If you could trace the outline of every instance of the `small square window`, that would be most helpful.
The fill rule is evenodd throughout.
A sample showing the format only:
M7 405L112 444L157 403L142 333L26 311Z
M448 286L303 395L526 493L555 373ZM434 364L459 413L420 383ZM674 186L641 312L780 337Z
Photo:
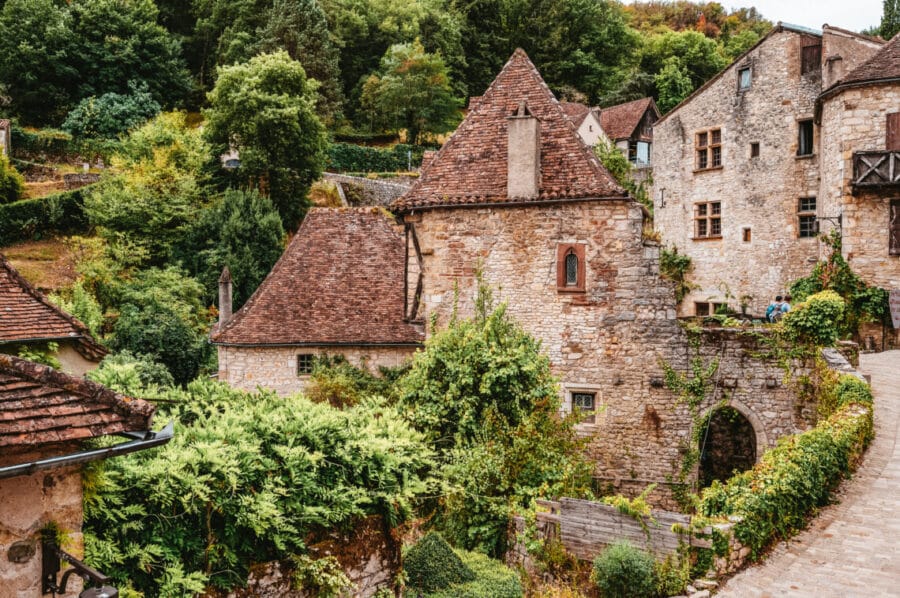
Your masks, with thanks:
M572 392L572 405L573 411L582 412L585 416L580 423L588 423L593 424L596 420L596 393L582 392Z
M738 80L739 82L738 87L741 91L749 89L751 86L751 71L750 67L746 67L738 70Z
M695 316L707 316L711 315L710 311L710 307L711 307L709 302L695 302Z
M760 144L757 142L753 142L750 146L750 156L751 158L755 158L760 156Z
M695 211L694 220L695 226L694 239L714 238L718 238L722 236L722 228L721 219L722 215L721 206L721 202L704 202L695 204Z
M297 374L300 376L310 375L313 371L314 361L314 354L297 354Z
M800 121L798 123L798 145L797 156L805 156L812 155L814 150L813 147L814 134L813 125L812 119Z

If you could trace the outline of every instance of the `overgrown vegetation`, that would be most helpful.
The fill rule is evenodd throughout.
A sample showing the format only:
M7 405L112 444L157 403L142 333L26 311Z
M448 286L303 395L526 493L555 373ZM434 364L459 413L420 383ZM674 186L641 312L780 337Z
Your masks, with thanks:
M591 578L605 598L645 598L656 594L655 565L653 558L648 554L625 541L620 541L606 548L594 560Z
M667 247L661 248L660 255L660 274L665 278L675 283L675 294L676 302L680 303L684 298L695 286L689 280L688 275L692 269L692 264L690 256L679 253L677 247L673 246L671 249Z
M654 209L652 200L649 196L648 189L652 182L652 178L646 181L636 182L634 175L634 166L623 152L612 143L601 138L592 150L604 166L616 180L630 195L644 206L652 216Z
M92 191L88 186L81 189L50 195L37 199L26 199L7 204L0 204L0 246L10 245L24 240L39 239L51 233L77 233L86 231L89 225L87 217L84 212L84 197Z

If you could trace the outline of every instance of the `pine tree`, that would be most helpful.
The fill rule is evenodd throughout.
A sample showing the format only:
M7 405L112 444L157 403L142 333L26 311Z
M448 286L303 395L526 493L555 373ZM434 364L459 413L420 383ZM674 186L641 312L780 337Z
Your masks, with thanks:
M884 0L883 5L883 14L880 29L880 34L882 38L889 40L900 31L900 0Z

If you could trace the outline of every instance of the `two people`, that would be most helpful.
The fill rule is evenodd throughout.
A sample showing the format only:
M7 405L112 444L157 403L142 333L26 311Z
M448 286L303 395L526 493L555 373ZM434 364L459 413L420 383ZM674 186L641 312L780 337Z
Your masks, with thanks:
M791 306L790 303L791 297L789 294L784 297L777 295L772 303L769 304L766 311L766 320L771 323L774 323L780 320L782 316L790 310Z

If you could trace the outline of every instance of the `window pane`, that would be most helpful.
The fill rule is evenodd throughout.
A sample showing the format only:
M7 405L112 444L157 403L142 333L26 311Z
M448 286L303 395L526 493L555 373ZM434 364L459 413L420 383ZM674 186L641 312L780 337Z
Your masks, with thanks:
M721 147L712 147L712 166L715 167L721 166L722 162L721 157Z
M571 253L566 256L565 262L566 274L566 286L577 286L578 282L577 278L578 270L578 257L573 253Z
M758 143L751 143L751 157L759 157L760 153L760 144Z
M707 237L707 220L703 219L697 221L697 237Z
M595 398L595 393L573 393L572 398L573 408L589 411L593 411L595 408L594 404Z
M816 219L814 215L803 215L799 217L799 237L816 237L815 226Z
M697 168L702 169L707 168L708 164L707 151L706 149L697 151Z
M816 198L800 198L799 201L798 212L815 212L816 208Z
M721 213L721 203L719 202L714 202L710 204L712 208L711 212L714 216Z
M638 141L637 144L637 162L642 165L647 165L650 161L650 144L647 142L642 142Z
M698 134L698 139L697 143L698 147L706 147L707 145L708 134L704 132L705 133L702 133Z
M718 218L710 218L710 236L721 236L721 220Z
M715 145L716 144L720 144L721 142L721 131L717 129L718 130L713 130L711 133L711 143Z
M698 216L703 216L707 215L707 211L708 205L704 203L705 204L698 204L697 207L697 212Z
M807 121L801 121L798 123L799 127L798 134L798 155L811 155L813 152L813 122L809 120Z
M313 369L313 362L314 354L301 354L297 356L297 371L298 375L308 375L312 373Z
M741 90L748 89L751 84L751 72L749 68L744 68L739 71L739 87Z
M705 302L695 302L695 315L700 316L705 316L709 315L709 307L710 309L709 303Z

